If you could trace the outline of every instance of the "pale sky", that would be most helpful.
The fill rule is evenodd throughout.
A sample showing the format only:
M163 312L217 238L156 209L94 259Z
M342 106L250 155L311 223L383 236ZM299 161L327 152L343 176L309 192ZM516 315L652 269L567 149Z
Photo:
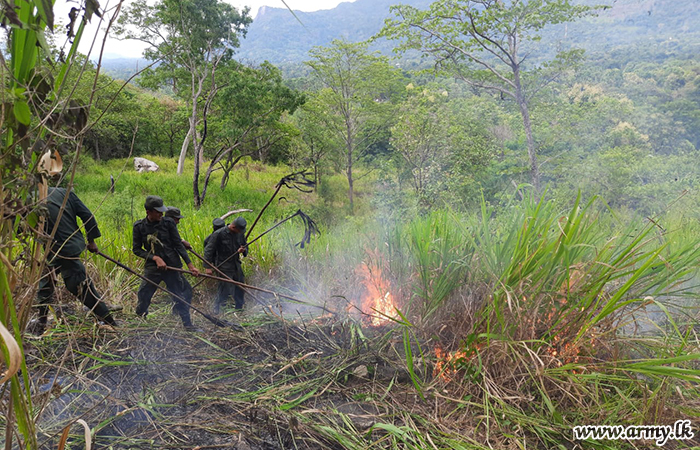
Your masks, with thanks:
M119 41L110 35L105 46L105 57L140 57L144 47L143 43L130 41ZM351 2L355 0L285 0L286 4L294 10L309 12L324 9L331 9L344 1ZM87 54L90 50L90 59L96 59L104 36L104 32L100 33L92 51L90 49L99 19L93 16L92 24L87 28L79 48L82 53ZM250 5L250 14L254 18L261 6L268 6L280 8L286 8L283 0L226 0L235 7L240 8ZM68 10L76 4L70 0L57 0L55 8L56 19L63 25L67 22ZM108 10L116 4L117 0L99 0L101 7ZM56 32L57 38L57 45L61 45L65 40L62 29ZM125 4L131 3L127 0Z

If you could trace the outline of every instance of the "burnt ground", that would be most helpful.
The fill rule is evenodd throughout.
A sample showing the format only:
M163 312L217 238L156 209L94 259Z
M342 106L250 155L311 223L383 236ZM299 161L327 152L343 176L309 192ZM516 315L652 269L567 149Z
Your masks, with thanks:
M324 424L339 425L361 433L369 429L382 415L391 414L383 400L389 395L409 410L415 398L408 374L401 366L399 355L402 345L387 328L362 328L356 321L334 315L295 311L282 316L258 305L248 305L243 313L225 312L223 318L242 324L244 331L216 327L194 312L192 316L202 333L185 332L178 318L171 314L169 300L160 296L155 300L147 320L137 318L126 309L118 318L124 322L118 331L95 323L83 313L67 314L40 338L30 338L26 344L27 362L33 383L32 390L41 449L56 449L62 429L80 419L86 421L93 432L93 448L132 449L202 449L233 448L237 449L342 448L325 430ZM73 424L68 445L84 446L82 426Z

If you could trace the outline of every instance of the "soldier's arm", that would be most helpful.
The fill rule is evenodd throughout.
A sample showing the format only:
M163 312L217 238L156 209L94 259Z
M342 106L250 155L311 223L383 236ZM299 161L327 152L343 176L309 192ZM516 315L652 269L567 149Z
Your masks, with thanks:
M174 221L168 221L170 222L168 226L172 241L176 251L182 258L188 267L192 264L187 251L183 244L180 236Z
M71 191L69 196L69 200L73 205L77 216L81 219L89 242L94 242L95 239L101 237L101 233L98 227L97 222L94 216L87 206L83 203L75 193Z

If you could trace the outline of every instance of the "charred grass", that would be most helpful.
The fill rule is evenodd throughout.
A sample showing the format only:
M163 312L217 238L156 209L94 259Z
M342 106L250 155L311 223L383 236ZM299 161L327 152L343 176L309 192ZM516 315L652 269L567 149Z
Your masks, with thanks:
M29 369L32 373L33 395L41 448L56 448L62 429L80 418L92 427L93 444L100 448L220 448L276 449L285 448L343 448L318 431L318 424L351 425L362 430L370 429L387 410L378 400L389 395L398 395L399 389L404 389L404 401L415 402L415 396L405 369L392 363L390 338L378 329L366 335L352 322L326 318L308 322L284 320L264 314L257 307L240 317L228 312L227 317L244 325L245 331L238 332L198 321L204 333L187 333L170 313L170 305L163 297L145 321L130 321L128 326L116 331L81 319L82 315L63 312L63 319L41 338L29 341L26 350ZM79 447L82 438L77 429L69 442Z

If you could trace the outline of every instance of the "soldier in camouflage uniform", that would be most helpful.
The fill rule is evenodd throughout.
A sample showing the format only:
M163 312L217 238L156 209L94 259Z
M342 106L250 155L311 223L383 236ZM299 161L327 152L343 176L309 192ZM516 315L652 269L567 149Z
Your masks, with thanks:
M134 223L133 232L133 253L146 260L144 276L158 285L162 280L172 293L184 299L186 303L174 299L175 303L174 308L181 317L184 327L189 331L199 331L191 322L189 305L192 298L192 288L179 272L165 270L168 266L178 268L182 267L181 257L185 262L189 269L197 277L199 272L192 263L183 245L175 221L171 218L162 216L168 210L163 204L163 200L157 196L148 196L145 202L146 218ZM138 293L138 301L136 309L136 314L143 317L147 315L151 300L157 288L152 284L142 280Z
M246 222L243 217L238 217L226 227L220 229L209 236L204 255L205 260L210 264L215 266L233 280L244 283L244 276L239 255L248 256L245 234ZM221 308L232 294L235 301L235 308L240 311L244 305L244 292L241 287L225 282L219 281L217 296L214 306L214 312L218 314ZM210 267L206 267L206 273L211 276L214 272Z
M49 187L45 205L48 211L46 229L49 234L56 228L54 238L48 251L48 270L41 279L38 294L39 307L38 332L43 333L47 322L48 306L53 301L55 289L55 271L59 271L67 289L74 295L99 318L112 326L116 324L107 306L100 300L101 296L86 273L85 267L79 258L85 247L91 252L99 251L94 239L101 236L96 220L91 212L73 191L68 192L65 188ZM88 245L76 222L79 216L87 233Z

